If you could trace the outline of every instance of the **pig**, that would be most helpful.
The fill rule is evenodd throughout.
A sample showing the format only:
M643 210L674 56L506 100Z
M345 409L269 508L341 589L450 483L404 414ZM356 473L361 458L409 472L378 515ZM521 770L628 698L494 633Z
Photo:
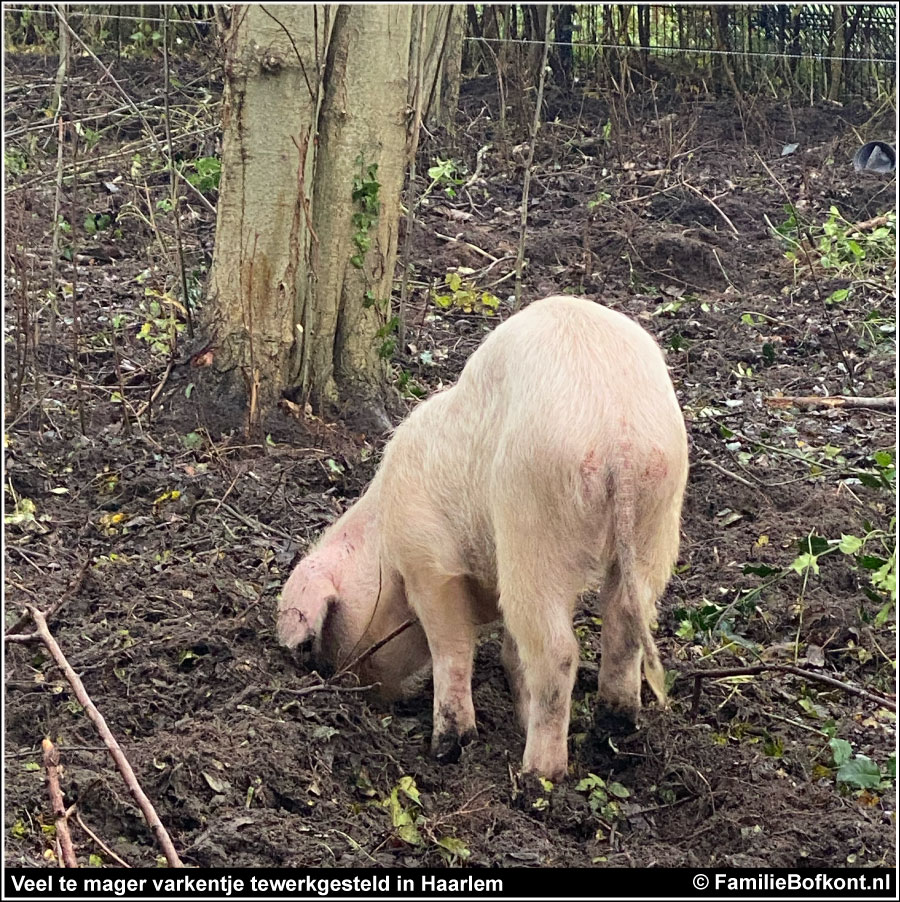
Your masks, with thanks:
M660 703L665 704L664 675L651 629L656 607L677 559L681 509L688 467L685 425L662 354L654 339L629 317L586 299L559 295L534 302L494 329L469 359L456 384L420 403L392 435L370 487L323 535L286 581L277 610L277 637L288 649L311 640L315 661L341 670L409 619L415 622L357 665L360 681L375 684L388 702L413 690L416 676L430 665L433 678L433 756L452 762L477 733L471 681L478 626L502 619L504 630L501 656L525 739L523 771L557 781L566 775L570 701L580 655L572 619L579 595L599 586L602 620L598 702L615 715L634 721L641 703L641 670Z

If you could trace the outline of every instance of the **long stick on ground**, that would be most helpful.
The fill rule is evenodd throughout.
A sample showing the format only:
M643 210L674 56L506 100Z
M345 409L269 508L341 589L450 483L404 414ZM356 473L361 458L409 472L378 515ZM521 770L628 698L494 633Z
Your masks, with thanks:
M179 868L184 866L167 832L149 799L143 791L130 764L102 716L86 691L82 682L69 663L50 631L43 613L30 604L27 608L36 627L36 633L7 636L7 641L23 642L38 639L42 641L57 665L61 669L72 688L78 701L102 738L129 790L155 836L169 866Z
M544 46L539 79L535 110L524 177L520 219L520 231L516 265L514 310L518 310L521 302L521 284L523 268L529 192L537 135L540 126L546 69L548 62L553 4L548 4L546 8Z
M822 408L826 409L843 408L867 408L875 410L896 410L898 400L894 397L820 396L782 396L765 398L764 403L767 407L780 408L796 407L805 410Z
M861 688L829 676L787 664L761 664L740 667L717 669L700 669L682 672L684 676L693 677L694 681L691 717L695 718L699 707L702 678L718 679L737 676L752 676L770 672L779 672L788 673L815 682L819 682L879 705L895 712L897 707L895 700L871 693Z

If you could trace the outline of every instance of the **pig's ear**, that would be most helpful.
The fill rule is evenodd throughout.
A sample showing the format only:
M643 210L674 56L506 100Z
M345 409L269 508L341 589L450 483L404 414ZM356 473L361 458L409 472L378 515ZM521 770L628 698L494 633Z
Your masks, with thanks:
M336 600L336 590L330 579L308 573L302 564L295 568L284 587L278 607L277 634L279 643L289 648L294 648L312 639L316 639L320 637L330 607Z

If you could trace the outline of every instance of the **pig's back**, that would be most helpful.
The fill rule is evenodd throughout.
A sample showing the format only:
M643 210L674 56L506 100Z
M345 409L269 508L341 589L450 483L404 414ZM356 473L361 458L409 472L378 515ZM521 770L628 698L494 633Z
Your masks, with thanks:
M559 451L586 454L598 443L614 440L622 428L635 433L635 441L653 446L684 434L683 421L662 353L654 339L631 318L583 298L556 296L535 302L494 330L468 362L458 383L459 394L470 399L487 399L486 412L510 437L528 444L547 444Z

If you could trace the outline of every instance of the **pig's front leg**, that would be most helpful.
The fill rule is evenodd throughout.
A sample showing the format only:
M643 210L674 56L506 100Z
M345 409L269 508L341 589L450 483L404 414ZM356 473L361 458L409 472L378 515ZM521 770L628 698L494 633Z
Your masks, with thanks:
M406 581L408 598L426 633L432 660L434 703L432 754L443 763L452 763L459 759L462 747L476 737L475 716L471 693L471 684L476 632L473 616L473 601L465 578L421 573Z
M507 681L514 701L515 708L519 723L523 730L527 732L530 704L530 696L525 680L524 669L518 651L515 640L506 628L501 648L501 660L507 677Z

